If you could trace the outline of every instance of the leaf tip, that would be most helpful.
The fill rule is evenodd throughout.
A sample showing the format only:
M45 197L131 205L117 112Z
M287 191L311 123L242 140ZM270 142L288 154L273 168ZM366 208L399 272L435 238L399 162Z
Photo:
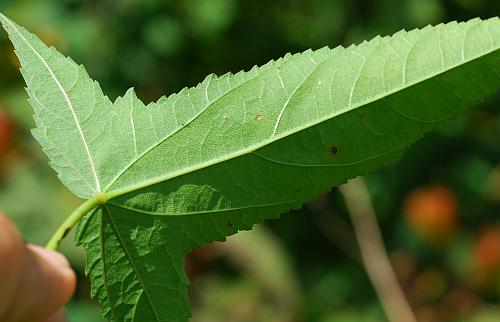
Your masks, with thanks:
M0 21L5 28L6 23L10 20L4 15L4 14L0 12Z
M126 95L131 95L133 97L137 97L136 91L134 87L130 87L126 92L125 96Z
M10 28L11 28L17 25L10 19L2 13L0 11L0 22L3 27L3 28L10 36Z

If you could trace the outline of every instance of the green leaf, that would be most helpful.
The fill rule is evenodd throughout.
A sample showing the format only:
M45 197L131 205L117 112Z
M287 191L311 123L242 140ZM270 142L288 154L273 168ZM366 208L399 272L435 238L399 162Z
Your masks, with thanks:
M78 228L77 243L85 247L88 257L87 271L93 283L92 293L102 304L104 315L112 321L187 321L190 314L187 289L189 283L184 270L184 255L192 249L251 227L256 223L300 206L331 187L379 168L396 159L401 152L424 134L475 105L500 88L500 19L496 18L434 26L408 32L401 31L390 37L378 37L357 46L328 48L287 56L247 72L208 77L200 84L145 106L131 90L113 103L103 94L98 84L89 78L84 68L46 46L36 37L4 16L0 16L20 59L37 126L33 131L63 183L78 196L87 200L71 217L71 222L86 213Z

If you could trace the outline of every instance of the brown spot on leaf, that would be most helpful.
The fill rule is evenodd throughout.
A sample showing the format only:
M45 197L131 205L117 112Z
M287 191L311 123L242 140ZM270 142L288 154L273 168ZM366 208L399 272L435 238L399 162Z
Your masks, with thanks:
M339 153L339 149L336 145L332 145L330 148L330 151L331 155L335 156Z
M257 112L255 116L255 118L257 121L261 121L263 117L263 114L261 112Z
M227 224L227 228L230 229L234 227L235 226L231 223L233 222L228 222Z

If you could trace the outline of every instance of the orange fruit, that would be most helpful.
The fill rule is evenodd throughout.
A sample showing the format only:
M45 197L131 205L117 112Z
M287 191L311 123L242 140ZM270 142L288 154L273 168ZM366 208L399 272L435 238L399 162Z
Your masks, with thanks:
M405 200L404 207L405 218L410 228L420 237L431 242L438 242L445 241L451 237L456 229L458 218L457 202L454 193L449 189L443 186L437 185L433 185L420 188L410 193Z

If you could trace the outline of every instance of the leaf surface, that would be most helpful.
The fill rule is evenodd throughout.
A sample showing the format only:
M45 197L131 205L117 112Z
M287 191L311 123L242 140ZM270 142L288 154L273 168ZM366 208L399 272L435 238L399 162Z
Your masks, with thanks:
M500 88L500 21L498 17L483 21L479 19L396 33L390 37L378 37L357 46L328 48L287 56L247 72L208 77L200 84L145 106L131 89L113 103L103 94L97 82L91 80L83 67L43 44L39 39L4 16L0 16L19 56L37 126L33 131L63 183L80 198L88 199L100 195L106 196L106 202L88 213L78 226L77 243L85 247L88 257L87 271L92 281L92 294L100 301L105 316L112 321L187 321L190 314L187 289L189 282L184 271L184 257L191 249L252 227L256 223L296 208L321 193L351 178L371 172L395 160L401 152L424 134L475 105Z

